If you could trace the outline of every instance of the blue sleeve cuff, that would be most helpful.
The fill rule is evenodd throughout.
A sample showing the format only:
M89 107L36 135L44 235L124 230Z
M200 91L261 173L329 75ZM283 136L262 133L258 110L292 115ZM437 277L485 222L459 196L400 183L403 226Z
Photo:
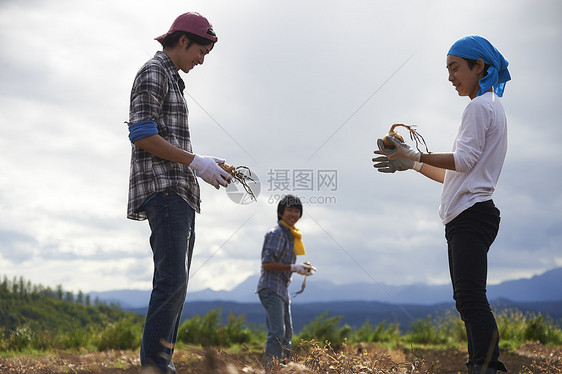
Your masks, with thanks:
M142 139L153 135L158 134L157 123L153 121L147 120L148 121L143 121L132 124L129 125L129 138L132 144L137 141Z

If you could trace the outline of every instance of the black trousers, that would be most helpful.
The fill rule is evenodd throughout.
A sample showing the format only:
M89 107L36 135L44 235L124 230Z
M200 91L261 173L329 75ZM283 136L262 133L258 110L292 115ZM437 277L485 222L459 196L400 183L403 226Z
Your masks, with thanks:
M445 226L445 234L448 245L448 258L454 298L456 302L456 308L465 324L467 336L469 357L466 366L482 365L499 370L507 371L504 364L499 360L499 335L497 325L486 295L487 271L487 253L498 232L500 220L500 213L491 200L477 203L463 212Z

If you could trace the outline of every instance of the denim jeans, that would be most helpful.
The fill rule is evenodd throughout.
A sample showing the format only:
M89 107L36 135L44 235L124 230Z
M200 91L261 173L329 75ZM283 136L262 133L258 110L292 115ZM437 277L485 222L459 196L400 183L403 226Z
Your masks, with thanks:
M150 243L152 249L154 265L153 286L145 322L141 346L141 366L155 366L164 372L175 372L172 360L172 356L187 290L188 274L190 266L195 236L194 231L194 224L195 212L182 198L175 194L167 192L160 192L151 198L145 205L151 230Z
M290 356L291 342L293 331L290 304L286 303L283 299L269 288L265 288L258 292L260 300L266 311L266 325L268 334L266 342L264 360L263 359L264 366L269 366L274 359L283 362Z
M498 232L500 220L500 214L493 201L488 201L478 203L466 210L446 225L445 230L448 247L449 266L453 289L453 296L456 303L456 307L465 325L467 336L469 357L467 363L469 368L475 365L485 365L491 368L507 371L503 363L498 360L499 354L499 335L497 325L486 295L487 271L487 253Z

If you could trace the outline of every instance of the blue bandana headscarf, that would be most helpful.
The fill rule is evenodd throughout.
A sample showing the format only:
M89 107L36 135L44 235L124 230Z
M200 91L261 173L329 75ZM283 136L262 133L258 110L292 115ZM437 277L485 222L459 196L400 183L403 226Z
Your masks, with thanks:
M480 89L477 96L484 94L492 87L497 96L502 97L505 86L505 83L511 79L510 73L507 68L508 62L496 48L487 40L480 36L473 35L464 37L454 43L447 54L474 60L481 59L490 66L487 71L487 75L479 81Z

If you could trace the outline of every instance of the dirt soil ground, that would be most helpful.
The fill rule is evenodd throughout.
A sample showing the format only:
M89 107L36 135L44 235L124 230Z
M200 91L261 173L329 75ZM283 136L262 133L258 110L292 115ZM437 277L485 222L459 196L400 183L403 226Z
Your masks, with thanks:
M278 366L266 372L276 374L314 374L325 373L329 374L356 373L372 374L399 373L468 373L464 363L466 359L466 350L458 349L435 350L427 349L399 349L389 350L375 345L351 347L344 352L337 352L317 347L311 350L301 351L295 350L293 361L285 366ZM91 373L100 374L135 374L140 372L140 364L137 352L125 351L109 351L103 352L76 354L57 352L42 356L20 355L10 358L0 358L0 373L11 374L43 373L48 374L70 373L81 374ZM245 373L266 374L260 362L260 355L249 352L231 354L224 351L188 347L175 351L174 360L179 374L240 374ZM509 369L509 373L562 373L562 347L546 347L538 343L531 343L523 346L513 353L504 353L501 358Z

